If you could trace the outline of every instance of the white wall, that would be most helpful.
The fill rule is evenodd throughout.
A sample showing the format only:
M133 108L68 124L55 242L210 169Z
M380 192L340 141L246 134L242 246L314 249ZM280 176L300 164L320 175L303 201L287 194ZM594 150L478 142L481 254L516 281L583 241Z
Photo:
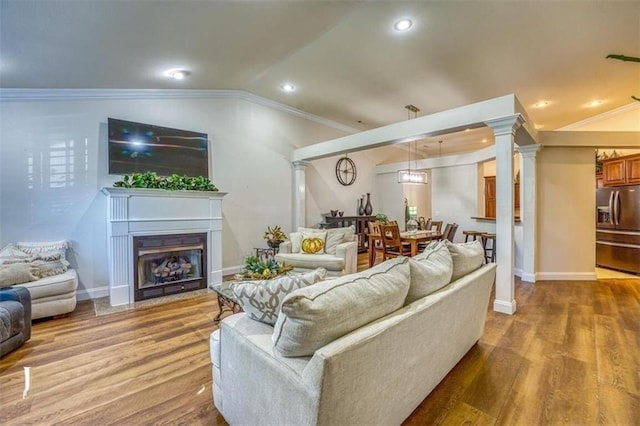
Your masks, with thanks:
M291 223L292 169L289 160L291 151L295 148L344 135L342 132L292 114L240 99L112 99L85 101L64 100L52 101L0 101L0 202L0 244L18 241L43 241L57 239L70 239L73 246L69 256L80 277L79 297L102 296L108 284L106 261L106 197L98 190L103 186L109 186L121 177L107 175L107 118L111 117L209 133L213 159L213 181L221 191L229 193L223 201L223 267L234 269L256 247L266 246L261 234L267 226L279 224L288 232ZM51 181L53 169L63 167L67 172L67 180L59 184ZM61 166L52 164L52 156L63 154ZM310 197L315 198L317 189L311 184Z

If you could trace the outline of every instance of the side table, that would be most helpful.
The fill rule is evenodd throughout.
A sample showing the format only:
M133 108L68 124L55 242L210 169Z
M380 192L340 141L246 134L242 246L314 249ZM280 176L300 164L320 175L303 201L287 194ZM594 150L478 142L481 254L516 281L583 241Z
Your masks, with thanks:
M266 261L266 260L274 257L279 251L279 247L272 248L270 247L268 248L255 248L256 253L256 257L262 261Z

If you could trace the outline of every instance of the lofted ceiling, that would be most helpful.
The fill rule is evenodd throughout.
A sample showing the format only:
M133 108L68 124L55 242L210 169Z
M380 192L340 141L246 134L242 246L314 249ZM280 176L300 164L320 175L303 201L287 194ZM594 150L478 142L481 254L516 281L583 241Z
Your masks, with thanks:
M357 129L369 129L407 119L406 104L419 106L420 116L508 94L515 93L538 129L552 130L633 102L631 95L640 96L640 64L604 58L611 53L640 56L640 1L415 1L180 1L176 0L84 1L42 1L0 0L0 88L236 89L244 90ZM189 69L190 75L183 81L169 80L163 73L170 68ZM458 135L459 143L482 144L483 132L474 130L468 135ZM399 33L392 29L393 23L404 16L415 23L410 31ZM419 145L425 155L438 151L436 140L425 140ZM296 91L285 94L280 86L287 81L295 85ZM540 100L549 102L542 108L534 107ZM587 106L591 101L601 101L599 106Z

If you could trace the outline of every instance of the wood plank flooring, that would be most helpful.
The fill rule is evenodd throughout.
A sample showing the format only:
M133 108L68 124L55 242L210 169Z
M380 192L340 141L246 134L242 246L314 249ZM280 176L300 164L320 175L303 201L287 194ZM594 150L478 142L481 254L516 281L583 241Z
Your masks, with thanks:
M489 311L485 335L404 423L410 425L440 424L457 425L462 423L489 425L603 424L640 425L640 279L542 282L534 284L516 282L517 313L511 317ZM208 336L216 327L212 321L218 309L215 296L209 294L185 300L95 318L92 301L81 302L74 313L65 318L35 322L30 342L0 360L0 425L50 425L163 424L208 425L227 424L212 404ZM23 400L24 367L31 367L31 390ZM359 270L367 267L366 255L359 255Z

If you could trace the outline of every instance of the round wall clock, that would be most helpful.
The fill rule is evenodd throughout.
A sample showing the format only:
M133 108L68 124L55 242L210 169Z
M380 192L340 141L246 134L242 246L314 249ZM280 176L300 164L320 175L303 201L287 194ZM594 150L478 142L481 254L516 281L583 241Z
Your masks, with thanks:
M355 163L350 158L346 157L342 157L337 161L335 170L337 179L342 185L347 186L352 184L356 181L357 172Z

